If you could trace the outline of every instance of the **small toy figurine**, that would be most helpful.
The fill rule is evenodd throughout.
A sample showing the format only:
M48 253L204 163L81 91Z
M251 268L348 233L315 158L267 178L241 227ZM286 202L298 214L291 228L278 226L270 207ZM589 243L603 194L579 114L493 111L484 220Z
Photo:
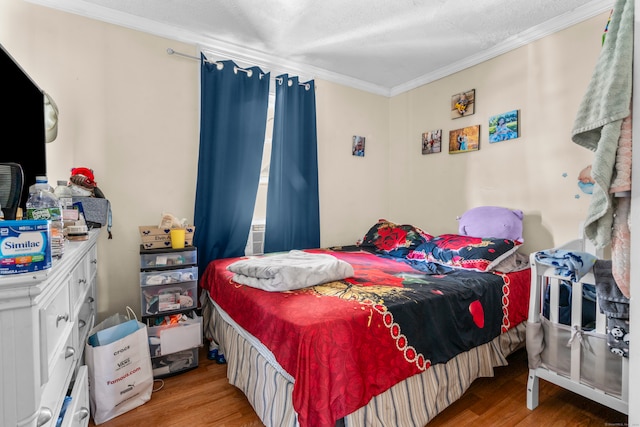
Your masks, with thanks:
M593 186L595 182L591 176L591 170L592 166L590 165L582 170L579 174L578 179L578 185L581 190L586 194L592 194L593 190Z

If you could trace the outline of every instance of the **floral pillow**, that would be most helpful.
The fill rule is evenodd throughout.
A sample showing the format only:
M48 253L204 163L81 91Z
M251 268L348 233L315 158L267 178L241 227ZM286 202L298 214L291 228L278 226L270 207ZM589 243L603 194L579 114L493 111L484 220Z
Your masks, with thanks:
M502 261L516 252L521 243L517 241L508 239L484 238L466 236L454 234L443 234L424 243L407 255L408 259L422 260L428 262L433 262L454 268L481 271L490 271Z
M359 246L370 249L376 252L396 257L405 257L413 250L433 238L433 236L414 226L405 224L399 225L384 219L380 219L376 224L369 229Z

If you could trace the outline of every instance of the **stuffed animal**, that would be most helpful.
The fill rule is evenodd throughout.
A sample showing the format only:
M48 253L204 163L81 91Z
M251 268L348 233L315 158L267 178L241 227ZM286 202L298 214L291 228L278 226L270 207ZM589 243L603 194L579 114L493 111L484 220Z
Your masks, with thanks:
M592 167L593 166L589 165L583 169L579 174L578 179L578 185L581 190L586 194L592 194L595 182L591 176L591 171Z
M92 196L100 198L106 198L100 189L99 189L95 180L93 170L85 167L77 167L72 169L70 179L72 192L73 192L78 196L86 196L90 197Z
M179 300L180 306L184 308L185 307L190 307L194 305L194 302L192 297L188 295L180 295Z
M522 236L523 228L522 222L524 213L520 210L512 210L507 208L494 206L482 206L467 210L459 219L459 234L461 235L484 238L500 238L513 240L521 243L525 241Z

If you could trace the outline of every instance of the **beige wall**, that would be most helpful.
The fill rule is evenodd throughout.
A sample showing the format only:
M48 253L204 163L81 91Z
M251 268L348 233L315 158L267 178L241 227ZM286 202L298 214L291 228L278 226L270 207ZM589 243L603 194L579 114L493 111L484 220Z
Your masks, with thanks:
M472 206L487 204L524 209L528 249L541 249L574 237L589 201L585 195L577 199L576 174L589 163L592 154L570 142L569 134L576 109L599 50L599 39L606 19L604 15L480 65L390 99L324 81L316 81L322 246L355 243L379 217L416 224L435 234L457 231L456 217ZM130 305L139 312L139 225L156 224L164 211L193 220L199 129L199 62L165 54L168 47L187 54L199 55L195 47L16 0L0 1L0 42L42 88L52 95L61 110L58 139L47 147L49 180L67 179L72 166L93 167L99 185L113 205L113 240L100 237L99 310L101 318ZM452 156L445 152L424 156L420 154L420 133L441 128L446 136L452 128L481 124L481 150ZM520 108L522 138L512 141L488 145L486 124L488 116ZM451 94L474 87L477 93L476 115L454 121L449 118L448 106ZM365 158L351 156L351 137L356 134L367 137Z
M321 80L317 85L316 95L317 113L321 234L321 242L323 246L355 244L378 219L387 215L389 185L388 181L389 167L388 157L390 140L389 135L389 100L385 97L374 95ZM352 139L354 135L365 136L365 157L352 156Z
M458 231L457 218L469 208L482 205L494 205L523 210L525 215L525 245L521 250L530 251L551 247L577 237L580 222L585 218L589 199L576 185L579 171L591 162L592 153L572 142L570 138L574 117L599 53L602 33L609 14L605 14L463 71L395 97L391 101L391 134L393 148L390 152L390 216L397 221L413 223L434 234ZM520 110L520 138L497 143L488 143L488 117L515 109ZM480 124L480 151L448 155L449 130ZM449 106L452 95L470 89L476 89L475 114L454 120L450 118ZM443 152L421 156L421 132L443 129Z
M0 42L39 86L53 97L60 109L58 138L47 146L47 171L50 182L69 178L71 167L82 166L93 168L99 186L111 202L113 214L113 240L108 240L105 231L99 240L99 292L98 309L101 317L124 309L128 305L140 312L139 271L139 242L138 225L159 223L161 214L166 211L193 221L193 213L199 131L199 62L168 55L167 47L196 55L198 51L191 46L31 4L20 0L3 0L0 4Z

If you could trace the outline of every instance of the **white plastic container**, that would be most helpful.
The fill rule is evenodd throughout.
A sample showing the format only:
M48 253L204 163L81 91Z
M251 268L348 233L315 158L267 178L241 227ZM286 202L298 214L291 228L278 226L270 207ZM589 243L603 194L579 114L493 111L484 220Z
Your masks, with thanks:
M50 269L52 264L49 237L50 231L50 223L45 221L14 220L16 221L0 221L0 276L24 273L32 273Z
M62 180L58 180L57 185L54 191L54 193L59 200L61 205L61 209L72 209L73 205L73 194L70 187L68 186L66 181Z

